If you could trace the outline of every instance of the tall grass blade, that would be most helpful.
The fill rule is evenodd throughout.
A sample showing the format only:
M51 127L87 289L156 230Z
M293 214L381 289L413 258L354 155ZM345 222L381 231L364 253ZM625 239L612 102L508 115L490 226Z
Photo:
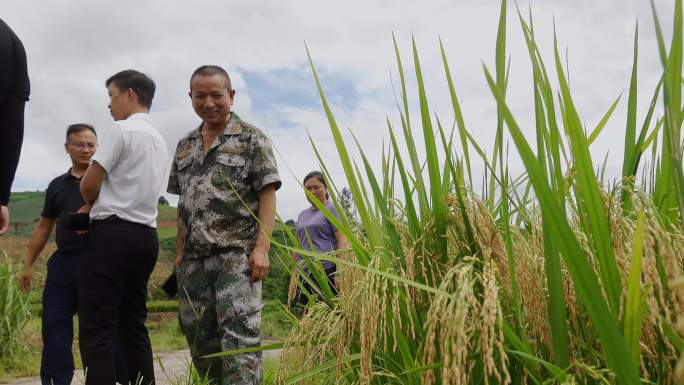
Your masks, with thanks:
M459 101L456 93L454 84L445 51L441 38L439 42L441 54L446 77L455 118L458 129L460 139L463 152L463 157L465 161L468 177L469 185L473 186L469 151L465 125Z
M485 66L484 71L491 90L502 108L509 131L514 141L533 184L542 210L547 212L550 228L556 235L559 242L558 246L569 270L579 299L586 308L593 325L597 332L609 366L615 374L620 384L640 384L639 371L632 363L617 321L609 307L603 299L596 275L588 261L585 253L580 246L565 218L565 214L558 205L532 150L512 115L489 72Z
M625 307L625 312L623 324L623 333L630 352L631 358L634 365L638 366L640 362L640 345L641 329L646 303L646 296L642 295L641 286L642 260L644 231L644 212L639 212L636 228L634 234L631 263L631 267L628 280L628 289Z
M349 183L359 216L366 232L371 245L376 246L382 245L382 239L376 227L376 222L368 208L367 199L362 192L359 181L356 175L349 155L331 109L328 103L313 63L308 47L306 47L307 56L321 100L324 109L328 120L346 177Z
M416 45L414 38L412 42L415 70L418 88L421 114L428 172L430 183L432 216L434 216L436 232L436 254L440 256L442 261L446 261L447 257L446 230L445 215L441 185L440 168L430 114L427 102L427 98Z
M400 114L404 138L406 142L406 146L413 171L413 176L417 201L421 219L424 219L429 211L428 197L421 169L421 165L416 150L417 148L411 127L410 121L405 76L400 54L396 40L393 34L393 42L398 69L400 77L404 110Z
M554 48L557 72L561 90L561 96L565 110L566 130L570 138L574 162L573 168L575 181L574 187L578 203L586 221L584 225L591 236L591 242L599 262L598 266L603 287L607 295L609 307L614 314L618 314L620 305L621 281L614 254L610 229L602 199L594 172L587 142L580 120L574 105L564 71L558 54L557 39L554 33Z

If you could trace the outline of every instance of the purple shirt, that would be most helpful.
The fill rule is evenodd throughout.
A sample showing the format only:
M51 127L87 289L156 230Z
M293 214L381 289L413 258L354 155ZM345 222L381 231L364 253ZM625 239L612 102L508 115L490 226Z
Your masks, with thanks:
M336 229L320 210L314 207L310 207L302 211L298 218L296 226L296 234L303 249L312 251L311 244L316 252L326 253L337 249L337 240L335 236ZM324 205L335 217L340 218L333 204L327 199ZM335 263L328 261L321 261L324 268L327 269L335 267ZM300 260L301 256L297 254L295 259Z

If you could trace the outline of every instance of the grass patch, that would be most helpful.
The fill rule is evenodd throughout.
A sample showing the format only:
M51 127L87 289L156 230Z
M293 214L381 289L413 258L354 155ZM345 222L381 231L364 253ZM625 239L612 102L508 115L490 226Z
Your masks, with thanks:
M157 230L158 238L160 242L166 239L173 238L174 242L174 249L175 247L175 240L177 228L175 227L158 227Z
M262 321L261 332L262 340L269 341L284 341L288 334L291 330L293 325L292 324L282 309L282 305L276 301L265 301L262 310Z
M158 208L158 212L157 221L160 222L171 221L175 221L177 216L177 209L178 208L165 205L159 205Z
M187 349L187 343L184 335L180 329L179 323L176 314L172 313L173 314L165 314L157 319L149 319L153 317L148 317L146 324L150 337L153 350L155 353L162 352L167 352L185 349Z
M264 359L263 368L264 369L263 374L263 384L265 385L276 384L278 370L279 360L275 358L267 358L269 359Z
M178 304L177 300L174 299L170 300L156 300L148 301L147 304L148 313L166 313L170 312L173 313L177 312L178 308Z
M41 324L40 319L32 318L24 325L19 338L22 342L18 348L11 355L3 356L0 360L0 382L6 381L12 378L38 375L40 368L40 359L42 347L41 328Z
M42 348L41 327L41 318L31 318L24 326L21 332L20 339L23 343L11 355L0 357L0 383L13 378L35 376L39 375ZM179 327L177 318L174 313L169 316L164 316L154 319L150 318L146 322L153 350L156 353L187 349L186 340ZM82 365L78 345L78 319L74 317L74 342L72 346L72 352L76 367L81 369Z

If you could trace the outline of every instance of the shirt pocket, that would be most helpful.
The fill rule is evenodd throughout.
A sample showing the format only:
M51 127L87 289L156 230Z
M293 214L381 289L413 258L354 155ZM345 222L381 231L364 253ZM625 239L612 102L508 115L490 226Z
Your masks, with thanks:
M212 178L212 182L217 188L232 190L231 185L236 189L240 189L244 183L246 177L247 161L243 156L232 154L221 154L216 157L216 166L214 174Z
M189 185L190 180L191 176L191 172L192 168L190 167L193 163L194 158L193 160L192 156L188 156L182 159L179 159L177 163L178 179L181 189L181 190L185 190Z

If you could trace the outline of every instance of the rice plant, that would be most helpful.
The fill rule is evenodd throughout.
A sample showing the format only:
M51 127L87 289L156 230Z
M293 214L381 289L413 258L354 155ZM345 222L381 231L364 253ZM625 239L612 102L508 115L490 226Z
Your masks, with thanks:
M637 117L638 31L634 35L634 61L629 86L622 179L608 191L598 164L591 157L589 148L611 117L619 100L615 101L595 128L586 128L574 101L555 35L553 54L548 66L540 52L530 15L516 10L528 51L533 80L535 139L525 137L507 102L506 30L508 3L501 2L494 69L483 66L484 77L498 106L494 151L487 155L468 131L443 43L439 44L454 117L453 132L431 115L416 43L412 45L413 72L417 81L420 121L412 121L406 86L406 72L398 45L394 42L400 85L399 128L387 121L391 147L384 152L378 175L357 141L360 163L351 158L309 54L309 61L358 215L357 226L343 217L338 220L319 204L319 209L350 239L350 249L327 255L302 250L292 233L288 244L273 241L285 254L295 252L304 256L319 286L313 303L286 341L279 368L280 383L403 384L470 384L575 383L598 384L682 383L684 379L684 177L682 173L682 0L675 0L673 37L668 46L662 34L658 16L652 6L663 73L645 117ZM324 259L338 263L341 292L337 298L329 292L317 261ZM504 143L510 138L527 171L518 177L509 174ZM479 157L487 167L482 194L474 192L472 157ZM414 132L422 133L426 159L418 157ZM344 212L339 203L339 181L329 190L338 212ZM644 170L641 160L650 151L653 162ZM552 84L549 73L553 70L559 82Z
M23 327L30 317L28 309L28 299L20 290L18 283L18 270L3 251L4 258L0 263L0 353L4 356L10 355L14 352L18 345L18 339Z

